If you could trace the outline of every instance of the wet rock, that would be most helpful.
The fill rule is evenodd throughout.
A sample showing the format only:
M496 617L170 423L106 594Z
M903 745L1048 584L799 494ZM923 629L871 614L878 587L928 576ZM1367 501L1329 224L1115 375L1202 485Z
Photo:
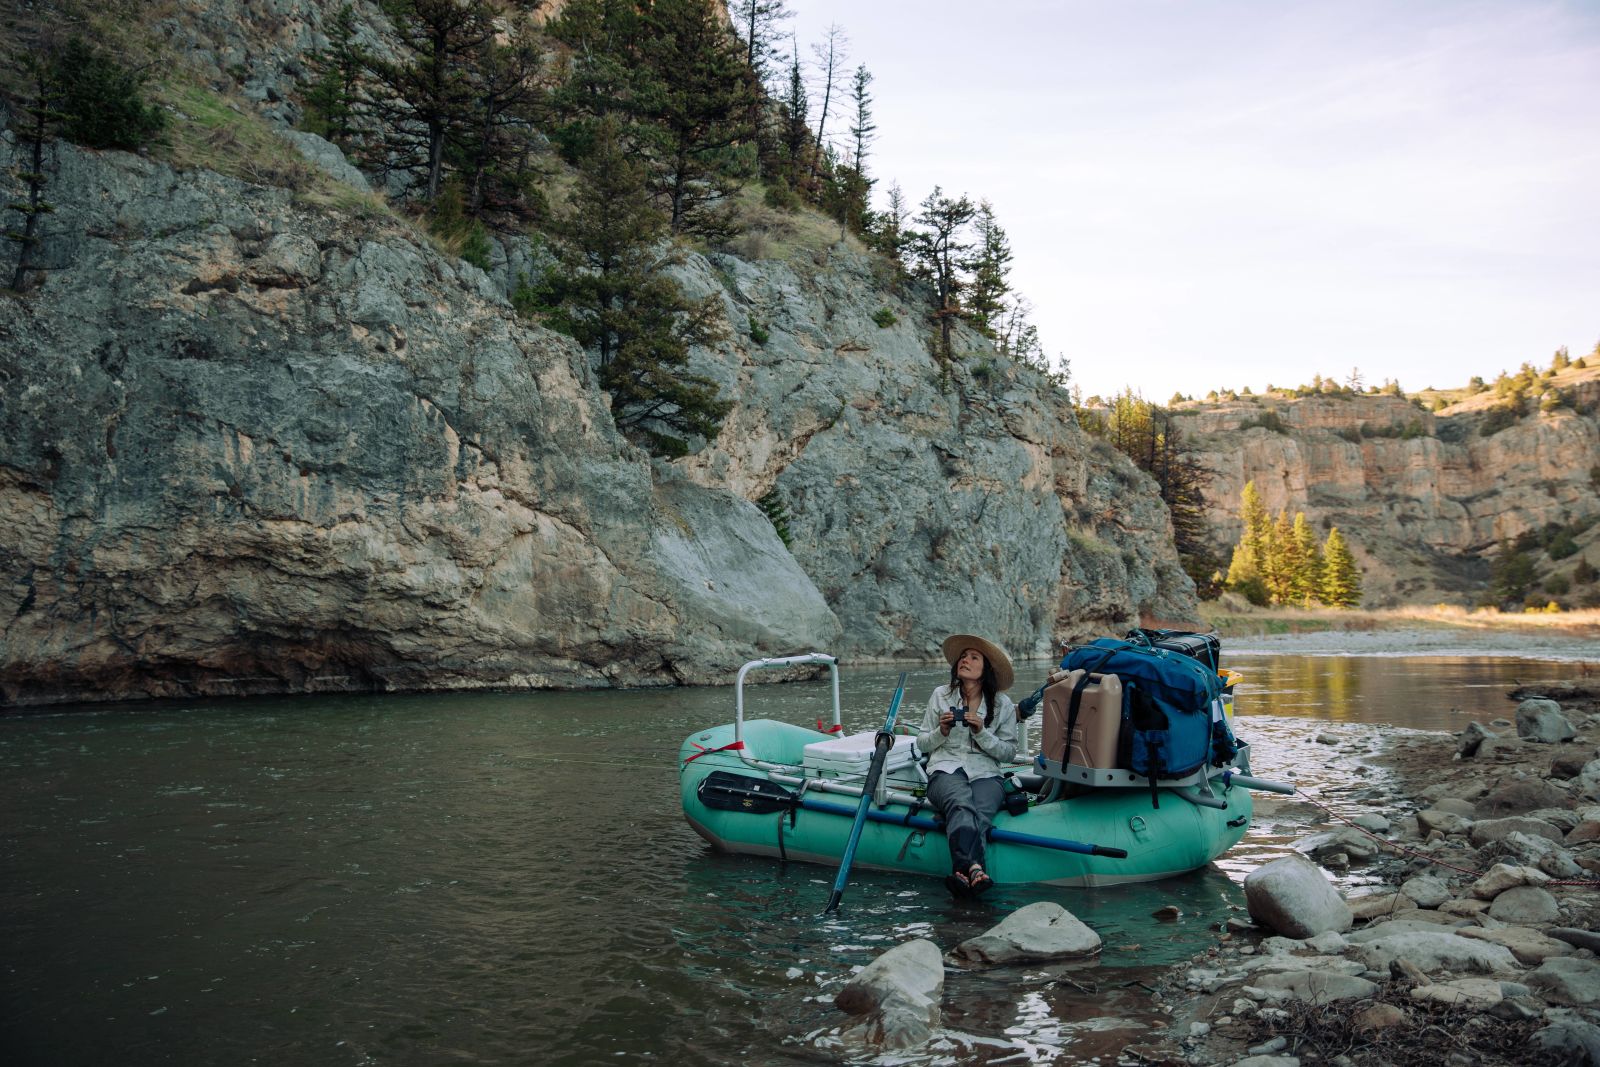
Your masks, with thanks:
M1564 942L1578 948L1585 948L1600 955L1600 933L1584 930L1571 928L1555 927L1547 930L1545 935Z
M1567 957L1558 957L1547 960L1525 978L1525 983L1538 995L1550 1003L1578 1007L1588 1007L1600 1003L1600 961Z
M1410 1017L1404 1010L1395 1005L1387 1003L1377 1003L1366 1008L1351 1017L1350 1023L1357 1031L1368 1032L1384 1030L1405 1025L1410 1022Z
M1542 743L1560 743L1575 737L1576 730L1562 713L1559 705L1553 700L1533 698L1522 701L1516 709L1515 717L1517 732L1520 737Z
M845 1038L884 1048L911 1048L926 1042L939 1022L944 976L943 960L938 946L928 939L918 939L897 945L867 965L849 981L834 1000L835 1005L848 1013L872 1017L846 1033Z
M1356 953L1369 969L1385 972L1394 959L1406 959L1428 974L1443 970L1472 973L1490 973L1515 970L1515 957L1503 947L1460 937L1452 933L1416 931L1397 933L1375 939L1358 947Z
M1567 791L1555 784L1541 779L1522 779L1504 785L1494 790L1477 802L1475 811L1478 818L1494 818L1525 813L1539 808L1564 806L1569 798ZM1596 772L1600 775L1600 761L1594 761Z
M1016 910L999 924L982 934L961 943L953 952L956 957L970 962L994 965L1022 960L1046 960L1072 958L1094 955L1102 949L1102 938L1059 904L1041 900Z
M1300 969L1260 975L1254 981L1255 987L1268 991L1269 997L1323 1003L1352 998L1372 996L1378 989L1376 983L1362 978L1321 969Z
M1296 843L1294 847L1299 852L1325 864L1329 864L1333 857L1341 854L1353 861L1364 862L1375 858L1381 850L1379 843L1357 830L1346 829L1309 836Z
M1302 938L1331 930L1341 933L1351 928L1351 912L1337 891L1314 865L1300 856L1286 856L1266 863L1245 877L1244 886L1249 913L1256 922L1285 935Z
M1502 818L1480 820L1474 822L1468 833L1470 843L1475 847L1480 848L1489 843L1503 839L1508 833L1517 832L1542 837L1555 842L1561 842L1564 835L1559 828L1547 822L1526 816L1513 816Z
M1510 950L1519 962L1534 967L1550 957L1571 955L1574 950L1573 946L1528 928L1517 926L1508 926L1500 929L1489 929L1477 927L1464 927L1455 932L1460 936L1500 945Z
M1402 893L1416 903L1419 908L1435 909L1452 898L1449 888L1441 879L1431 875L1421 875L1405 881L1401 887Z
M1410 993L1411 1000L1422 1002L1430 1002L1477 1011L1486 1011L1501 1002L1503 995L1498 981L1482 978L1467 978L1415 988Z
M1499 736L1489 731L1476 721L1470 723L1458 734L1459 742L1457 754L1465 758L1469 758L1476 755L1483 741Z
M1391 828L1390 820L1381 815L1373 813L1363 813L1352 817L1350 821L1357 826L1370 831L1381 834L1388 833Z
M1168 905L1159 909L1152 913L1152 917L1162 922L1175 922L1181 917L1182 913L1180 909L1174 905Z
M1489 916L1502 922L1517 924L1549 923L1558 919L1560 914L1559 906L1554 896L1544 889L1526 885L1511 888L1496 896L1488 912Z
M1544 1027L1533 1034L1530 1040L1533 1047L1546 1053L1556 1062L1575 1065L1589 1065L1600 1064L1600 1029L1590 1023L1577 1020L1570 1020Z

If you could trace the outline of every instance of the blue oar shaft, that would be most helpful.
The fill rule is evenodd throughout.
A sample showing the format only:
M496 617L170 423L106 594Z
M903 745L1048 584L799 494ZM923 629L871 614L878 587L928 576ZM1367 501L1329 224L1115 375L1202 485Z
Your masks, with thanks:
M1065 839L1051 838L992 827L987 837L991 841L1012 843L1088 855L1098 855L1114 858L1126 858L1125 850ZM944 825L931 817L901 814L875 810L868 810L867 820L928 831L943 832ZM801 807L807 810L851 817L856 812L846 806L807 798L801 800Z
M905 689L907 672L902 672L884 724L875 739L874 750L860 800L832 893L824 914L835 912L842 897L854 855L888 751L893 745L892 730Z

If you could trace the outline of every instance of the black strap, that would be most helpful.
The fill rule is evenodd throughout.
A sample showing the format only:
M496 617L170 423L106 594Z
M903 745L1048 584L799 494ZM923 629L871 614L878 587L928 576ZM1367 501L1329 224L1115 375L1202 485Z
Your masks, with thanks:
M1075 727L1081 707L1082 694L1094 676L1086 670L1083 677L1075 684L1070 697L1068 719L1059 766L1064 770L1070 761L1070 753Z

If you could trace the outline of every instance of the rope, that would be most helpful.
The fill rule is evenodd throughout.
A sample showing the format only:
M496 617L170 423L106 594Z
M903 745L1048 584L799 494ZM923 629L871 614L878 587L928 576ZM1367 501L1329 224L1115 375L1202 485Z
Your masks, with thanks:
M1297 786L1294 793L1332 818L1349 826L1384 846L1434 865L1444 867L1469 876L1475 880L1488 872L1481 870L1475 871L1449 863L1377 835L1334 811L1326 805L1315 799ZM1553 880L1543 884L1553 885L1593 887L1600 886L1600 880Z

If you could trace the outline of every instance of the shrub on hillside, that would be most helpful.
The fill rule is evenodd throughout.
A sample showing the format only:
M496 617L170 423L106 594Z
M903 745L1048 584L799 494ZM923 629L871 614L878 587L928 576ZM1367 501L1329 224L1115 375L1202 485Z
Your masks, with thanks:
M166 125L165 114L141 96L146 76L130 69L76 37L61 47L52 60L52 71L62 94L56 107L62 115L62 135L69 141L91 148L135 150L158 139Z

